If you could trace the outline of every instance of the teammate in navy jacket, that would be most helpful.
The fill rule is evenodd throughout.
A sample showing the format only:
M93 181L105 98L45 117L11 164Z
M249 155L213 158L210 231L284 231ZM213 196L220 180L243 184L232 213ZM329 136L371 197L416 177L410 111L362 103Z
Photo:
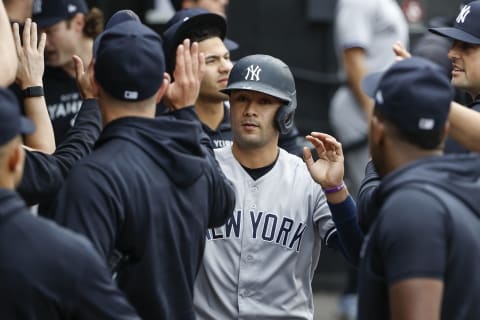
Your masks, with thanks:
M137 21L116 24L101 35L95 48L95 81L104 127L92 153L75 165L60 192L54 213L57 222L89 237L105 261L109 261L119 285L143 319L194 319L193 302L193 283L202 258L207 227L222 225L233 209L234 196L232 187L218 168L211 152L206 152L200 142L202 131L192 107L177 111L184 120L167 117L154 118L156 103L165 94L174 108L192 105L198 95L201 71L204 62L198 52L198 44L192 44L187 40L178 48L175 81L169 85L160 39L157 34Z
M25 118L21 117L16 98L11 92L5 89L0 89L0 255L0 281L2 288L0 295L0 314L3 319L139 319L134 310L127 302L124 296L113 282L106 266L92 246L86 239L41 218L33 216L14 189L21 179L24 160L21 135L31 133L34 129L33 123Z
M476 271L480 262L480 256L474 253L480 251L480 202L477 195L480 187L480 159L475 155L453 155L442 156L443 143L447 133L447 119L453 94L449 81L438 67L431 62L420 58L411 58L398 62L383 74L368 76L364 83L366 92L375 99L375 107L370 126L370 148L374 167L370 164L367 168L367 176L359 192L359 213L362 225L367 232L361 253L359 300L359 319L476 319L480 317L480 281Z

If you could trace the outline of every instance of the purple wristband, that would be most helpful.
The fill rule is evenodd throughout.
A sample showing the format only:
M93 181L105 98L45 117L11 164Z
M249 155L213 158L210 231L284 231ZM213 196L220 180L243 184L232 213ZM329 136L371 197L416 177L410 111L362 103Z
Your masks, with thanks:
M345 186L344 182L342 181L343 182L339 185L329 188L326 189L322 188L323 192L327 194L334 193L339 191L343 189Z

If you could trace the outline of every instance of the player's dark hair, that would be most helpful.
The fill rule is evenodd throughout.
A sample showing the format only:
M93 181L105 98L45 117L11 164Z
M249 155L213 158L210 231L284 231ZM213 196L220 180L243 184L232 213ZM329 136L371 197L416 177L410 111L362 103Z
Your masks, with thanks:
M374 109L374 113L382 122L387 123L389 132L391 134L395 137L400 140L416 146L422 149L426 150L430 150L443 149L443 131L426 131L414 130L412 131L403 129L388 119L384 117L381 113Z
M204 41L204 40L216 37L222 38L222 34L221 30L217 27L213 26L209 27L207 27L193 30L189 32L188 37L192 42L197 42Z
M93 6L85 16L85 25L83 29L83 34L87 37L94 39L104 30L104 17L103 12L99 9ZM71 19L66 21L68 29L70 27Z
M99 9L95 7L94 7L86 14L85 21L85 26L83 30L83 32L86 36L91 38L94 39L103 31L104 27L104 17L103 12Z

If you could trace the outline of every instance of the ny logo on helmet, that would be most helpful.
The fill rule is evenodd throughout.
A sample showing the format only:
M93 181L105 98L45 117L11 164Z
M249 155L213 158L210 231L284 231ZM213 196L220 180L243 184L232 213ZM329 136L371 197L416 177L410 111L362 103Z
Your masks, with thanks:
M257 65L256 64L255 68L253 64L247 68L247 73L245 77L245 80L255 81L259 81L260 79L260 72L263 70Z
M465 5L461 10L461 11L457 17L456 20L457 23L464 23L466 18L470 12L470 7L469 5Z

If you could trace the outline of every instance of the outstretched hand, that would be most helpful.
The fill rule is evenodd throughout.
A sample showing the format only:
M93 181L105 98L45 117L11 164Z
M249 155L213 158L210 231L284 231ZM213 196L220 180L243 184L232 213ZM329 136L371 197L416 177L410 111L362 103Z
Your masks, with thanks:
M393 44L392 48L396 56L396 60L399 61L408 58L412 57L410 53L399 40Z
M46 41L46 34L43 32L38 40L37 31L37 25L29 18L26 19L23 31L22 38L20 38L19 26L18 22L13 24L13 34L18 60L18 66L16 78L17 84L23 89L33 86L42 86L42 79L45 67L44 62L44 52Z
M311 134L306 136L306 139L313 144L318 155L319 159L314 161L311 151L308 147L304 147L304 160L313 179L325 189L340 185L342 183L344 175L344 159L342 147L340 142L330 135L318 132L312 132Z
M71 56L75 66L75 77L77 86L81 95L83 99L87 99L96 98L95 89L92 83L92 74L93 67L94 62L93 57L89 65L85 71L82 59L76 55Z
M168 87L165 96L169 108L174 110L189 106L194 105L198 97L200 89L200 83L203 77L205 61L203 53L199 53L198 48L198 43L195 42L190 45L190 39L185 39L182 44L179 45L176 52L176 64L174 72L174 81Z

